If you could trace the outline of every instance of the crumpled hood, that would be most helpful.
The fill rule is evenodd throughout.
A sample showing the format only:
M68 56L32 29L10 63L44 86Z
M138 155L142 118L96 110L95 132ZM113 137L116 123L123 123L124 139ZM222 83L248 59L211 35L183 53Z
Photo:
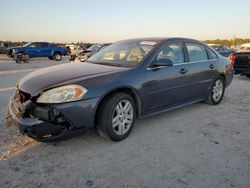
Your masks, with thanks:
M9 50L16 49L20 50L18 49L24 49L26 47L22 46L16 46L12 47L8 47L7 49Z
M36 96L37 95L44 90L46 90L61 84L69 82L74 79L83 78L83 79L92 76L97 76L101 75L105 73L110 73L122 71L128 69L126 68L118 67L101 65L89 63L66 63L68 64L58 65L54 66L35 71L29 74L22 79L20 81L17 88L26 93L28 93L32 96Z

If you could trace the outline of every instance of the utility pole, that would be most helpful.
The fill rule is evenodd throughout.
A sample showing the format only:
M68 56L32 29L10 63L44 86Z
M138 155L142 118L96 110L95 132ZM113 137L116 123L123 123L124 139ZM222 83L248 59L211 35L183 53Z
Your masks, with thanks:
M236 38L236 34L234 32L233 41L233 46L236 47L236 42L235 44Z

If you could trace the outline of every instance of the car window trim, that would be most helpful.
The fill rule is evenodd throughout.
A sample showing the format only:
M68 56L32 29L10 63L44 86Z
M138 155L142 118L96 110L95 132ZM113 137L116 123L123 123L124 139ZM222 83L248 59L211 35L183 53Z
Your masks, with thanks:
M219 59L211 59L207 60L197 61L189 62L179 63L172 66L170 66L171 67L175 66L186 65L198 63L209 62L213 61L217 61ZM149 67L145 70L153 70L165 68L168 68L169 66L160 66L158 67Z
M197 61L190 61L190 57L187 49L187 44L194 44L200 46L201 46L205 49L207 57L207 60L202 60L196 62L201 62L202 62L210 60L209 57L209 56L206 46L197 42L189 41L185 41L184 44L185 46L188 59L188 62L187 63L195 62Z
M209 56L207 48L209 48L208 47L204 45L197 42L191 41L187 41L177 40L175 41L170 41L165 43L157 52L154 56L148 67L147 66L146 70L153 70L165 68L169 68L167 66L151 67L152 64L156 57L162 49L163 48L168 44L171 43L180 43L182 44L184 59L184 63L180 63L172 65L174 66L177 66L190 64L201 63L205 62L218 61L218 56L214 51L210 49L216 56L216 58L210 59ZM205 48L207 55L208 60L193 61L189 61L189 57L186 46L186 43L191 43L203 46Z
M219 59L217 53L216 54L215 52L212 48L206 47L206 49L208 56L209 60L214 60L214 59L218 60ZM208 49L209 50L213 53L214 53L214 54L216 57L217 58L211 59L210 58L209 53Z
M155 59L162 49L167 45L173 43L180 43L182 47L184 62L185 63L178 63L174 65L183 64L187 63L186 55L185 52L184 45L183 41L179 40L175 40L177 41L169 41L163 44L163 45L154 55L150 63L146 69L147 70L153 70L159 68L157 69L162 68L166 66L152 67L151 66L154 62Z

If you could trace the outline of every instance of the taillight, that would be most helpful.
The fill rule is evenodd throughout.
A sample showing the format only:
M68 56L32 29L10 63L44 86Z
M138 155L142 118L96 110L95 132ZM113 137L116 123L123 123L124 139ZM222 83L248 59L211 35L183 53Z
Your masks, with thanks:
M235 55L231 54L229 58L231 62L232 66L234 66L235 62Z

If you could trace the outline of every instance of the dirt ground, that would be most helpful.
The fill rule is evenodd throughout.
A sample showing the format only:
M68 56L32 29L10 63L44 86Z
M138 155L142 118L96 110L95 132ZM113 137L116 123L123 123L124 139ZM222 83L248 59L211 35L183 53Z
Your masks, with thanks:
M250 188L250 80L244 77L236 76L230 86L226 91L225 98L219 106L210 106L204 103L200 103L159 115L137 121L133 131L127 139L118 143L106 140L98 136L94 131L90 130L87 134L76 137L72 139L54 143L40 143L19 134L18 130L14 126L7 128L4 122L7 111L8 100L18 80L33 70L62 63L67 63L66 59L60 62L56 62L45 59L39 59L33 60L28 64L17 65L4 56L0 56L0 187L53 187L156 187L188 187L192 188L199 187L231 187Z

